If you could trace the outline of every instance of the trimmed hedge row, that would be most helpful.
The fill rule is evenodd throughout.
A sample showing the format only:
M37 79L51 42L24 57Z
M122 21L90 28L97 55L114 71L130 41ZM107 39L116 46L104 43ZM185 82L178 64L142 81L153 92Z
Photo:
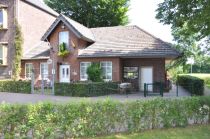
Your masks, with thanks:
M98 96L110 94L114 94L118 92L118 84L114 82L100 82L94 83L94 82L92 83L69 83L55 83L55 95L70 96L88 97L94 96Z
M138 132L146 129L176 127L184 127L190 124L200 124L209 122L210 114L209 110L210 104L210 97L188 97L190 98L174 99L164 99L160 98L141 101L133 101L124 103L111 101L109 100L97 102L78 102L63 104L43 103L27 105L20 105L0 104L0 134L1 138L64 138L87 137L91 137L101 135L106 135L121 132Z
M181 75L180 77L179 75L177 81L179 85L180 85L187 90L193 95L204 95L204 80L201 79L193 76L185 75Z
M0 80L0 92L7 92L22 93L31 93L31 82L27 81L21 81L5 80Z

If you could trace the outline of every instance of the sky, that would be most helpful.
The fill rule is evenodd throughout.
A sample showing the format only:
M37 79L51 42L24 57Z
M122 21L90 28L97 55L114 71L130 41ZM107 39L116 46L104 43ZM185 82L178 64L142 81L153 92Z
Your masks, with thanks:
M130 7L128 14L130 22L130 25L136 25L150 33L159 38L163 40L168 42L172 42L173 38L171 34L171 31L170 26L166 25L164 25L158 21L155 17L156 13L155 10L157 9L158 5L158 3L160 3L164 0L131 0Z

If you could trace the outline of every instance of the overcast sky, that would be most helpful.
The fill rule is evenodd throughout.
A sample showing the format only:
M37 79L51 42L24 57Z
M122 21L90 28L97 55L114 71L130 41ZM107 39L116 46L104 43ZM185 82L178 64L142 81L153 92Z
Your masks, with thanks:
M173 38L171 35L171 31L170 26L164 25L158 21L155 17L156 13L155 11L157 8L158 3L162 2L164 0L131 0L130 10L128 14L129 16L131 26L132 25L137 25L141 28L152 34L161 39L165 41L172 42Z

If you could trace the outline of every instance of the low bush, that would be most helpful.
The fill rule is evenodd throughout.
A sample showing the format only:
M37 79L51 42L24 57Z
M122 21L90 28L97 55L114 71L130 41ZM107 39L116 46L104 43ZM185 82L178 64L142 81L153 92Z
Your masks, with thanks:
M143 101L119 102L110 101L110 100L95 102L78 102L63 104L42 103L27 105L20 105L0 104L0 134L1 138L64 138L87 137L92 137L100 135L106 135L118 132L138 132L146 129L176 127L184 127L190 124L200 124L208 122L210 114L209 110L210 104L210 97L188 97L190 98L174 99L164 99L160 98L147 100Z
M27 81L21 81L5 80L0 80L0 92L6 92L21 93L31 93L31 82Z
M93 96L99 96L103 95L114 94L118 92L118 84L114 82L95 82L91 83L55 83L55 95L70 96L88 97Z
M201 79L193 76L185 75L180 75L182 76L178 76L178 80L177 81L179 85L180 85L187 90L193 95L203 95L204 93L204 80Z

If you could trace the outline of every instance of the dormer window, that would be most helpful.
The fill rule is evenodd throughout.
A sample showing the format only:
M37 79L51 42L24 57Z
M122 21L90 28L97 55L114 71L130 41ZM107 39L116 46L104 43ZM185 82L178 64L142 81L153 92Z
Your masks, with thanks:
M59 45L65 43L68 48L69 44L69 32L67 31L62 31L64 32L59 32Z
M0 29L6 29L7 27L7 12L6 8L0 8Z

